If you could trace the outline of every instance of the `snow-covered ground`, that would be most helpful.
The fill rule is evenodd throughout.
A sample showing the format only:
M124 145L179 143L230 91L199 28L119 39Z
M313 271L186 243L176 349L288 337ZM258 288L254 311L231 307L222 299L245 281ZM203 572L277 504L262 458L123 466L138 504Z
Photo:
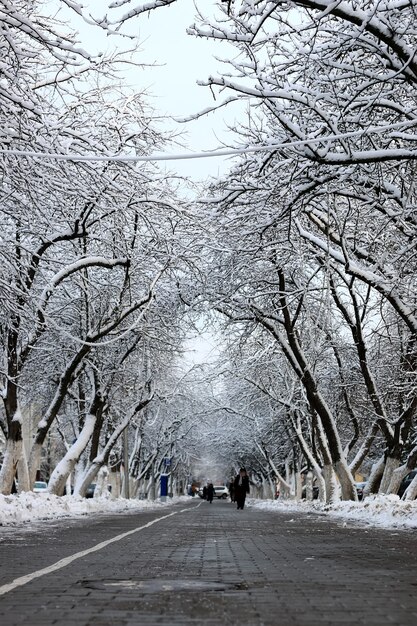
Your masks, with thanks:
M345 501L334 504L325 504L317 501L309 502L299 502L280 500L248 500L248 506L278 512L290 512L317 513L352 521L355 520L368 525L389 528L417 528L417 501L401 501L399 497L394 495L386 496L371 496L360 502L349 502Z
M163 509L177 503L192 501L189 496L168 498L166 502L139 500L113 499L112 496L88 499L71 496L58 497L49 494L28 492L20 495L0 496L0 526L11 526L43 520L76 517L90 514ZM417 528L417 501L408 502L402 501L396 496L372 496L361 502L341 502L331 505L318 502L299 502L279 500L262 500L248 499L247 504L251 507L278 512L315 513L350 520L355 520L368 525L390 528Z
M110 496L90 499L67 496L59 497L44 493L37 493L27 492L19 495L0 496L0 526L9 526L43 520L74 517L97 513L110 513L115 512L163 509L170 505L182 502L189 502L191 498L187 496L168 498L165 503L158 500L154 502L134 499L130 500L120 498L115 500Z

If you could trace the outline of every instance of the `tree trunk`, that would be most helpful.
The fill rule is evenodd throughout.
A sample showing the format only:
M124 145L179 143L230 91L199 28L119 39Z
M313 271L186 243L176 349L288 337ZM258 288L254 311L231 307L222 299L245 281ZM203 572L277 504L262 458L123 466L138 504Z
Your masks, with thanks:
M306 501L312 501L313 499L313 473L310 469L306 474L305 485L305 495Z
M32 445L30 452L28 466L29 479L31 488L33 488L34 483L36 479L37 472L40 468L42 453L43 445L35 441Z
M307 462L312 468L314 473L319 491L319 499L325 502L326 496L326 486L321 467L317 462L304 437L299 420L297 423L292 420L292 424L294 428L301 450L304 455ZM319 434L320 445L324 444L323 443ZM313 486L311 481L311 491ZM312 490L310 499L312 499ZM316 422L316 428L318 425L316 420Z
M403 499L408 501L409 500L415 500L417 497L417 475L416 475L408 487L404 494Z
M108 459L108 455L106 456L99 455L89 466L87 470L81 480L82 481L77 482L74 488L74 495L78 495L84 497L86 493L88 486L95 481L100 471L105 465Z
M96 488L94 492L94 497L99 497L108 496L109 492L107 488L108 482L108 477L109 471L106 465L100 468L100 469L97 475L97 481Z
M49 482L48 489L49 492L55 495L62 495L64 491L68 477L73 470L81 455L87 447L93 433L96 420L96 414L89 413L86 418L82 429L76 441L69 449L63 458L58 464L53 472Z
M18 462L17 473L19 478L18 483L18 493L30 491L31 487L29 478L29 474L28 467L25 450L25 446L23 444L22 447L21 457Z
M332 465L324 465L323 470L322 469L326 488L326 502L331 503L337 503L340 499L340 490L339 485L337 481L336 474Z
M417 461L417 445L411 451L407 459L406 463L394 470L392 474L390 483L388 489L388 494L397 494L401 483L404 477L411 471L415 468Z
M9 422L9 429L4 456L3 463L0 472L0 493L4 495L8 495L12 493L13 483L15 478L18 465L22 458L23 450L22 429L18 411L16 411L16 418Z
M39 468L42 447L50 428L60 409L77 370L78 367L85 357L91 350L91 346L82 346L67 365L64 371L61 375L53 398L41 421L39 422L33 445L29 457L29 474L32 487L36 477L36 473Z
M351 473L354 475L360 468L364 460L368 454L370 450L375 437L379 430L379 427L377 421L372 426L361 446L354 458L349 465Z
M378 462L373 464L369 478L363 492L363 498L371 494L377 493L384 470L385 466L385 458L383 454Z
M385 466L380 485L379 489L379 493L385 494L390 493L389 489L393 475L394 471L400 466L400 458L396 455L394 456L388 456L385 462Z
M22 453L23 443L21 440L7 439L3 462L0 473L1 495L10 495L12 491L14 478L15 478L18 464L21 458Z

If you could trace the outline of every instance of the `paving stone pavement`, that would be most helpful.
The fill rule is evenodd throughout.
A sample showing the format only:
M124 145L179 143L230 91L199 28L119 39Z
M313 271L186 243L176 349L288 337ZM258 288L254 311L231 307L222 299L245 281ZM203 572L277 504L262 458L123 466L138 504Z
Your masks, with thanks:
M0 596L0 625L5 626L32 625L91 626L185 625L294 626L417 625L417 535L411 531L383 530L340 521L319 514L279 513L248 507L238 512L230 502L206 502L190 499L189 503L149 511L49 522L11 529L0 528L0 588L17 578L54 564L61 559L144 525L170 513L175 514L80 558L62 568L35 579Z

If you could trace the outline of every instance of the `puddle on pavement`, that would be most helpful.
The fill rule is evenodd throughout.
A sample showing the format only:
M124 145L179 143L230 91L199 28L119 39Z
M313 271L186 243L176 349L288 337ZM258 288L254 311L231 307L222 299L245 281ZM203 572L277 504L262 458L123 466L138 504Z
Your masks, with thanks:
M134 579L126 580L120 580L108 579L106 580L85 580L77 583L86 588L101 590L112 590L110 589L130 590L149 594L165 592L185 592L224 591L230 589L241 589L241 583L221 583L213 581L203 581L187 579L158 579L138 580Z

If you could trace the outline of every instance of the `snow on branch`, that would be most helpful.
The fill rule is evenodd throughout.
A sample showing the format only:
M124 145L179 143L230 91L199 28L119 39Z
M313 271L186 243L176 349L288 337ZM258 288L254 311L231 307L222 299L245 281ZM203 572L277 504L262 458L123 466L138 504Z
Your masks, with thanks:
M399 59L410 68L411 72L406 70L406 73L412 76L414 80L417 80L417 63L415 60L415 50L409 48L404 40L399 37L398 32L394 31L390 25L376 17L377 11L365 11L358 8L353 8L352 3L344 2L335 2L332 0L295 0L295 4L306 8L319 10L322 12L315 18L318 19L329 14L342 19L358 26L363 30L368 32L392 49Z
M91 256L80 259L57 272L48 285L43 291L40 298L39 307L38 305L39 310L43 310L54 289L64 280L73 274L88 267L99 267L112 268L118 266L127 266L129 262L127 258L109 259L99 256Z
M91 256L79 260L58 271L49 283L44 289L40 297L37 309L37 314L39 323L29 343L33 343L36 337L45 330L46 312L46 306L55 289L67 278L73 274L88 267L99 267L112 268L118 266L126 266L129 262L127 258L115 259L108 259L98 256Z
M328 241L323 240L319 237L303 228L299 220L295 218L294 222L301 237L309 242L314 246L322 250L337 262L344 265L347 273L356 277L373 288L384 296L391 304L413 333L417 332L417 319L414 312L414 307L406 303L403 299L395 286L394 282L380 276L369 269L363 267L353 260L345 257L343 253L330 245Z
M46 49L58 60L64 63L77 65L79 63L78 58L83 58L91 61L91 55L85 50L77 46L71 38L54 33L52 26L47 18L43 18L38 15L26 15L14 9L7 3L2 2L0 8L0 20L3 25L20 32L39 44L42 48Z
M140 4L118 18L111 20L106 16L96 21L101 27L106 28L110 26L117 26L119 27L130 19L137 17L143 13L147 12L166 6L168 6L177 0L154 0L143 4ZM131 0L116 0L109 5L109 9L116 9L126 5L131 4Z

